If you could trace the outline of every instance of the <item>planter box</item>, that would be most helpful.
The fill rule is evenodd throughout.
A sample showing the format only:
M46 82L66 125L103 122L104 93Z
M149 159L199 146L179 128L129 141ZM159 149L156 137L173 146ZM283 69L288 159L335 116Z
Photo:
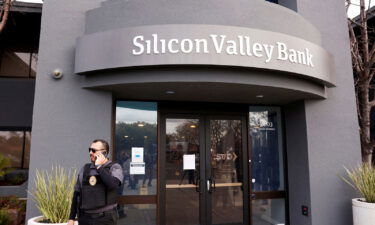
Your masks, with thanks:
M364 199L360 198L355 198L357 199L352 199L353 219L353 224L356 225L374 225L375 217L375 203L370 203L364 202Z
M26 191L28 186L28 182L27 181L23 183L23 184L15 186L0 186L0 196L5 196L14 195L20 198L26 198L27 196L27 191Z
M51 224L56 225L67 225L67 223L42 223L38 222L41 221L43 217L41 216L37 216L39 217L34 217L28 220L28 221L27 225L53 225ZM78 223L76 220L74 224L77 225L78 225Z

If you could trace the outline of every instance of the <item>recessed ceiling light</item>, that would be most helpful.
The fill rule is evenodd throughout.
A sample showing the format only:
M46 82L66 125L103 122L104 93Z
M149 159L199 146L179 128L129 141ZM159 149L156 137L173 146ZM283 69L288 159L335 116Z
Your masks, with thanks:
M256 98L263 98L265 96L263 95L256 95Z
M175 91L170 90L168 91L164 92L167 94L175 94Z

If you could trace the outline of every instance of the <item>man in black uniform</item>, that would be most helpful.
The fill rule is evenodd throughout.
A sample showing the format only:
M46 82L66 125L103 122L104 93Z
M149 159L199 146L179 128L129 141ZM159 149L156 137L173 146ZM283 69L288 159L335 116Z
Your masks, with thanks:
M91 162L85 165L80 171L78 175L74 193L68 225L73 225L75 219L78 213L78 219L79 225L115 225L117 222L117 213L116 209L117 205L116 201L117 197L117 190L120 186L123 179L122 167L117 163L113 163L107 158L109 150L109 144L105 140L97 139L92 142L89 151Z

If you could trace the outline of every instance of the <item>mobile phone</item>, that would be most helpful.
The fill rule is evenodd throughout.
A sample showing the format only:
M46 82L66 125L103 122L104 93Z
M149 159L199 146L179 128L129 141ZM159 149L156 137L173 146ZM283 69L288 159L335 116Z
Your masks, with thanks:
M108 153L106 150L104 153L99 153L101 154L105 157L107 157ZM95 161L97 158L97 156L95 156Z

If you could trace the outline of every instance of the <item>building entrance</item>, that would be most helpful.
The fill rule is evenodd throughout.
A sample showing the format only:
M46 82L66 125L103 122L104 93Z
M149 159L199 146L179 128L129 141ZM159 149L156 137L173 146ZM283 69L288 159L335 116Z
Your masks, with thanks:
M208 114L165 114L161 115L161 167L160 174L162 179L160 183L161 201L161 224L175 225L184 224L194 225L199 224L248 224L248 198L243 196L248 196L247 170L246 166L248 160L246 134L246 115Z
M124 177L119 193L119 212L123 216L119 224L157 225L174 224L202 224L243 224L258 225L287 224L287 200L284 167L281 114L279 107L259 106L250 106L245 104L181 103L116 101L115 158L123 167Z

